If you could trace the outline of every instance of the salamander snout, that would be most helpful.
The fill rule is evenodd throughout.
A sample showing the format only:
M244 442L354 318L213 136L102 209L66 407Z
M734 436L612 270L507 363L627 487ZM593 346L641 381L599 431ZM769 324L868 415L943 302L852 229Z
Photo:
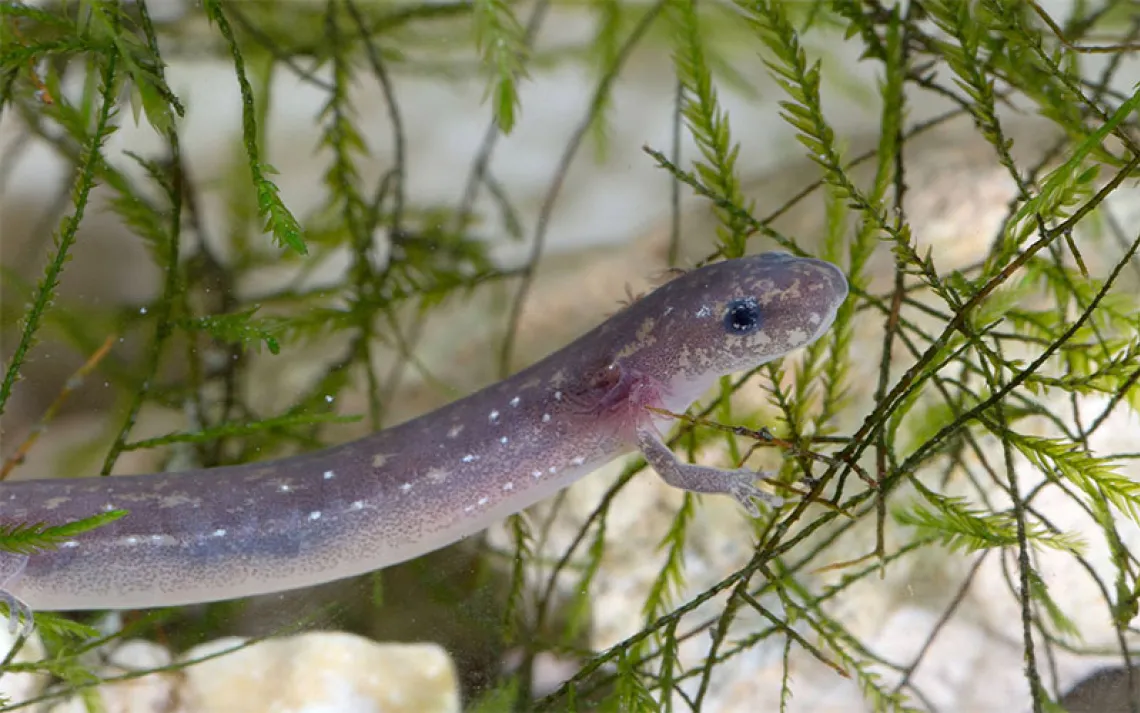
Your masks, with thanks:
M811 343L829 328L839 308L847 298L849 290L848 281L840 268L826 261L783 253L765 253L720 263L715 278L706 282L707 290L701 296L701 304L716 304L720 319L717 350L734 364L759 363L788 353Z
M799 257L783 253L759 255L751 273L752 279L750 289L763 309L771 337L783 332L787 337L785 347L792 349L804 333L803 343L809 342L828 328L838 309L848 296L849 286L846 277L840 268L829 262L815 258Z
M849 292L847 279L841 269L826 261L783 253L764 253L712 263L682 275L639 302L625 315L630 324L616 332L633 337L619 352L629 367L655 375L677 395L678 403L694 393L699 393L719 376L749 369L807 346L827 331Z
M808 265L825 284L836 309L845 301L849 292L849 284L845 275L838 267L829 262L812 258L792 258Z

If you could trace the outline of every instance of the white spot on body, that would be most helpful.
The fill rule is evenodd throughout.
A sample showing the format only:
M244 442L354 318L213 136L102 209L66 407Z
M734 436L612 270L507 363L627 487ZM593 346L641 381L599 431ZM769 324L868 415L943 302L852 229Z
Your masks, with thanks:
M74 548L79 546L79 541L71 540L60 543L60 547L67 548Z
M372 467L378 469L383 467L387 464L388 460L388 455L383 453L377 453L373 455L372 462Z
M364 505L363 501L359 500L355 500L350 506L352 510L359 510L363 509Z
M541 419L543 423L548 423L551 419L551 415L548 413L544 413Z
M533 472L532 470L532 476L536 479L540 479L544 473L540 470L534 470Z
M451 427L447 434L448 438L454 439L461 433L464 428L463 424L459 424Z
M506 482L501 488L505 491L510 491L514 489L514 485L513 482Z
M508 443L508 437L506 436L502 436L499 440L501 444L505 444L504 445Z
M314 521L321 519L322 515L321 511L314 511L309 514L309 520Z
M711 308L707 305L702 305L695 315L698 318L706 318L711 315Z
M562 392L559 390L560 391L555 391L554 395L554 399L557 401L561 401L563 396Z
M286 493L291 492L292 488L289 484L281 484L279 487L279 491L283 493Z
M500 412L496 410L492 410L489 415L489 421L492 423L497 423L499 420Z
M406 482L401 485L401 491L405 492L409 492L412 488L412 484L410 482Z
M323 479L328 480L332 480L335 476L335 472L331 470L328 470L323 473Z
M809 315L808 320L810 324L815 325L819 324L822 320L819 314L813 312Z
M486 505L489 501L489 498L485 497L481 497L478 501L478 506L482 506Z
M478 457L472 454L467 454L461 459L465 463L470 463L476 460Z
M557 468L556 466L552 466L548 469L551 474L553 474L557 472Z
M216 529L211 535L216 538L220 538L226 536L227 532L225 529Z
M452 472L441 468L431 468L425 473L425 477L433 483L440 483L446 481ZM406 483L400 488L406 492L412 489L411 483Z
M511 399L509 403L511 407L518 407L520 403L520 397L516 396L515 397Z
M584 464L585 458L581 456L577 456L571 460L572 465L576 466L580 466Z

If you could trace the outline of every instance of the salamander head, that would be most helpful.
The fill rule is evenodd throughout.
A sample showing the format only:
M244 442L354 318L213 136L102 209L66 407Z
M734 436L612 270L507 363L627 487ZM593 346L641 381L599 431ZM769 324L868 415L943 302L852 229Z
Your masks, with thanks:
M753 368L806 346L826 332L849 291L846 278L838 268L825 261L773 252L714 263L680 276L638 302L637 342L628 351L630 365L641 371L659 376L683 400L705 389L720 376Z

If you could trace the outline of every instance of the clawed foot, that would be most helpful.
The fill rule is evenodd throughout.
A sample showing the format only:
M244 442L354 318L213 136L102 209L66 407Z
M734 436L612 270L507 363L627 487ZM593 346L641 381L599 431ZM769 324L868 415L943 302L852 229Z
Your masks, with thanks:
M754 483L758 480L770 479L774 474L765 472L756 472L742 468L727 470L706 466L680 462L668 448L657 433L650 429L645 428L638 431L638 446L648 462L668 485L695 493L720 494L731 495L751 516L758 517L761 513L755 502L760 499L774 509L780 507L784 502L782 498L765 492L756 487Z
M765 472L756 472L745 469L737 469L730 471L717 471L725 479L725 493L731 495L753 517L759 517L760 511L756 504L756 500L764 501L769 507L776 509L782 506L784 502L783 498L763 491L754 485L756 480L765 480L771 478L773 474Z

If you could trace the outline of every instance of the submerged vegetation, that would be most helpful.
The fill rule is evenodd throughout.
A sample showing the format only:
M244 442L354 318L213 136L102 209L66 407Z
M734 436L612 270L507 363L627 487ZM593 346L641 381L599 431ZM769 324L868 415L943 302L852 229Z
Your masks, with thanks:
M674 182L674 213L688 194L716 217L715 258L771 246L832 259L849 273L853 291L830 332L798 357L722 383L721 392L680 420L672 443L679 451L722 442L735 459L757 444L785 454L779 480L801 494L757 522L749 561L696 594L688 587L687 548L704 503L686 494L655 554L660 571L644 592L638 633L603 648L587 636L613 501L645 463L632 461L554 560L539 546L546 533L535 520L515 516L505 528L513 550L485 553L484 566L505 560L508 584L495 636L523 652L519 668L463 675L473 710L700 710L712 694L717 670L758 649L784 661L782 701L796 694L792 657L804 652L858 685L872 710L930 708L910 678L926 651L905 662L883 659L831 606L914 558L1004 558L1007 593L1020 613L1024 681L1036 711L1058 710L1054 652L1108 654L1130 665L1140 596L1140 561L1122 531L1140 520L1139 450L1101 453L1090 445L1117 413L1140 411L1140 235L1104 208L1108 196L1140 175L1140 91L1116 77L1140 43L1140 16L1128 1L1073 2L1066 16L1051 16L1034 0L813 1L703 0L519 4L497 0L424 4L347 0L273 2L205 0L159 19L146 2L79 1L0 4L0 111L5 128L0 189L5 191L26 144L44 146L68 166L48 224L31 236L3 236L0 413L4 418L47 344L81 375L111 387L109 429L94 447L105 475L125 453L153 448L207 466L258 460L332 444L345 421L373 430L388 423L392 397L409 371L426 371L416 352L425 318L484 290L508 299L495 358L500 375L516 368L516 332L569 166L605 160L618 114L613 96L636 51L671 57L676 86L675 146L646 146L643 158ZM909 221L908 147L915 137L956 116L970 121L1017 190L984 254L964 269L948 268L937 250L926 251ZM779 106L817 177L795 201L822 195L827 224L821 236L786 234L750 200L726 93L754 94L758 56ZM423 199L411 188L403 87L473 76L485 84L486 137L454 202ZM527 118L527 86L564 65L584 69L595 83L531 226L489 166L497 145ZM221 187L199 184L180 129L189 110L167 68L198 58L224 63L237 82L241 130ZM98 212L111 214L148 251L157 287L143 304L90 304L66 292L82 227ZM291 206L269 147L275 79L284 74L323 98L312 116L323 180L311 210ZM863 156L847 151L828 100L853 79L817 48L852 43L875 74L878 144ZM58 678L62 695L98 684L79 657L100 643L96 616L39 616L49 655L40 663L0 662L0 671L45 671ZM1116 649L1085 645L1073 614L1057 602L1037 557L1047 550L1075 559L1095 581L1117 638ZM188 645L218 632L239 605L225 604L193 618L166 611L131 621L123 631ZM253 392L275 379L256 373L319 343L328 348L300 391L259 400ZM1016 160L1009 125L1014 110L1045 117L1057 140L1035 165ZM17 553L52 546L69 532L0 520L0 548ZM366 81L380 87L388 130L381 160L353 97ZM552 691L535 688L536 657L547 651L576 662L577 670ZM539 41L553 13L577 13L593 23L574 42ZM186 414L183 429L150 438L135 433L144 409ZM1082 536L1053 521L1043 498L1075 504L1095 524ZM108 150L114 133L134 121L154 130L150 150ZM768 403L762 413L740 413L728 398L745 383L765 385ZM372 575L371 604L381 615L393 598L386 572ZM907 119L927 96L947 102L951 110L929 121ZM520 265L494 259L497 244L529 240ZM24 445L5 443L4 478L35 445L34 434ZM80 384L54 383L43 426ZM1089 532L1107 545L1109 570L1088 563ZM835 543L866 532L864 556L851 560ZM860 400L854 373L873 364L873 388ZM694 638L707 642L697 666L681 652ZM965 594L977 567L947 585ZM853 177L858 164L874 166L870 182ZM873 274L874 256L885 253L888 273ZM334 263L341 279L316 280ZM697 150L682 156L682 133ZM962 598L943 606L949 619ZM572 595L559 603L559 581Z

